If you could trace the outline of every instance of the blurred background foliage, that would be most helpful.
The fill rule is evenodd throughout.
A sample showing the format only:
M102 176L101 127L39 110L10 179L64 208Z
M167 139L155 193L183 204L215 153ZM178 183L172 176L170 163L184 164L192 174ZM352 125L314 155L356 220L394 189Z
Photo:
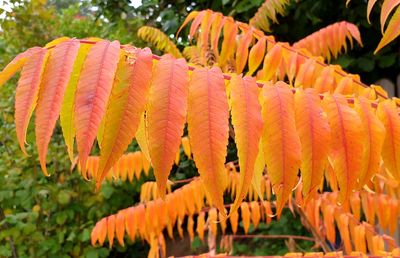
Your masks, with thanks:
M105 183L99 193L95 193L93 183L83 180L76 171L71 171L60 128L56 127L56 132L49 149L48 160L50 177L44 177L40 171L35 146L28 146L29 157L24 157L17 144L13 120L14 106L15 78L0 90L0 257L145 257L149 248L143 243L139 242L110 250L106 248L95 248L90 245L90 233L94 223L103 217L119 210L133 205L139 201L140 185L147 180L155 180L152 175L134 183ZM136 37L136 30L143 25L154 26L173 36L188 13L193 10L212 9L231 16L240 21L248 21L262 4L263 0L243 0L185 1L143 0L140 6L136 7L128 0L33 0L29 1L15 0L5 0L6 9L0 10L0 64L2 68L14 56L31 46L41 46L53 39L62 36L82 38L95 36L110 39L117 39L125 44L129 43L141 47L146 44ZM376 56L372 54L381 36L379 24L379 8L374 9L371 16L373 25L368 24L365 16L367 3L363 0L353 0L348 9L343 1L317 0L297 0L291 5L285 17L279 17L280 24L273 25L273 34L278 40L292 43L325 26L337 21L346 20L354 23L359 26L364 44L363 48L358 47L333 61L341 65L350 72L360 74L363 81L371 84L383 77L396 81L399 68L398 41L393 42ZM284 254L294 246L278 240L254 240L237 240L234 245L234 254L258 255ZM300 221L289 212L285 212L280 221L269 225L261 224L257 230L251 229L251 234L281 234L308 235L307 231L302 227ZM168 241L168 252L176 256L207 251L206 245L196 238L192 245L185 245L177 236L174 241ZM197 174L191 162L183 157L179 167L174 166L171 180L188 178ZM297 251L306 251L311 249L313 243L299 242L294 244ZM234 145L230 143L228 160L236 159ZM31 123L27 139L29 143L35 142ZM180 48L188 44L184 36L177 41ZM129 150L136 149L134 143Z

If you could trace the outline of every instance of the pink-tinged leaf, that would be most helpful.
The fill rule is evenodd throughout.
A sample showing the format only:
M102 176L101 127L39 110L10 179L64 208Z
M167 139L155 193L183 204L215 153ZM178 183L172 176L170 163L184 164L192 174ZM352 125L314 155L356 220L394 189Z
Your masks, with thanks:
M361 168L365 142L366 138L363 129L361 120L356 111L349 107L346 99L343 95L337 94L325 95L323 101L323 107L328 117L329 124L331 128L331 143L330 160L340 188L338 203L345 203L349 198L352 192L356 187Z
M154 70L154 74L152 84L150 90L149 101L147 111L147 127L149 147L149 151L159 191L161 197L165 197L166 187L168 177L181 143L181 138L186 120L188 91L188 67L184 59L175 59L169 55L165 55L158 62Z
M232 113L232 122L235 133L235 140L238 152L240 171L240 179L235 202L229 212L235 212L244 198L246 196L252 181L256 158L259 151L259 144L262 132L263 126L261 114L261 106L258 100L259 90L254 77L245 77L243 78L239 75L232 75L230 85L231 89Z
M218 208L221 213L225 214L223 202L223 194L226 183L225 157L226 157L229 132L229 117L228 104L223 76L222 72L219 68L215 67L209 70L204 68L195 69L192 74L189 90L188 119L188 131L194 160L204 183L206 190L211 197L213 204Z
M85 59L89 51L93 46L92 44L81 44L76 57L72 73L64 95L63 103L62 104L60 114L60 123L62 130L69 157L72 163L74 160L74 142L75 136L74 117L74 113L75 95L78 82L81 70Z
M264 57L265 52L266 48L266 43L267 37L263 36L265 37L260 38L257 42L251 49L249 55L249 59L248 63L249 67L249 71L248 71L247 75L252 75L257 69L261 63Z
M368 23L370 23L371 25L370 19L370 15L372 10L374 6L377 1L378 0L369 0L367 6L367 15Z
M198 14L194 19L191 25L189 33L189 40L191 40L193 39L196 32L198 28L201 24L204 18L204 17L207 13L207 11L202 11L198 13Z
M109 171L115 164L127 148L136 134L146 103L152 75L152 54L149 48L142 49L127 49L127 55L121 56L115 77L114 83L108 103L104 120L104 130L102 139L100 144L101 150L100 160L98 174L98 185L102 182Z
M398 110L395 102L390 100L385 100L379 104L377 112L379 118L382 122L386 129L386 135L383 146L382 153L382 157L386 168L398 181L400 178L400 117L398 114Z
M400 7L397 7L397 8L390 21L388 25L378 46L374 52L374 54L375 54L385 46L388 44L400 35Z
M42 50L42 48L38 47L33 47L20 54L17 55L0 73L0 87L4 85L15 73L22 69L22 68L30 56L31 56L35 53Z
M267 167L267 172L270 178L277 200L277 209L276 211L279 217L285 204L288 200L298 180L297 174L301 163L301 143L295 127L294 96L288 85L282 82L278 82L275 86L265 86L263 89L264 96L263 113L264 129L262 139L263 150Z
M97 43L91 48L84 62L76 90L75 99L74 121L76 130L76 136L80 165L84 172L86 168L86 162L97 134L98 129L102 118L105 114L107 103L112 87L120 53L120 45L118 41L110 42L105 40Z
M359 179L360 187L362 187L369 182L373 175L379 172L380 167L382 147L384 142L386 130L383 124L377 117L374 110L371 105L371 101L370 101L364 97L359 97L355 102L355 108L359 115L361 119L365 134L367 135L367 139L365 142L365 151L363 157L363 162L361 171Z
M298 88L295 95L296 126L300 139L302 147L302 160L301 169L303 186L302 184L302 191L306 202L317 194L317 190L320 186L323 180L324 172L328 158L330 135L330 127L321 107L320 98L313 88L303 90Z
M49 51L49 55L46 67L44 72L38 99L36 111L35 127L36 139L39 157L42 170L45 175L48 175L46 167L46 157L49 143L59 115L65 91L69 81L74 64L75 59L77 55L79 47L79 41L74 39L75 40L64 41Z
M34 110L36 106L39 90L40 85L42 77L48 55L46 49L40 49L29 57L24 66L22 70L18 85L16 89L15 104L15 124L16 128L17 136L21 150L26 154L25 144L26 138L26 134L30 119Z
M400 0L385 0L382 5L381 12L380 20L381 26L381 30L382 34L384 33L384 29L386 22L387 19L394 8L400 4Z

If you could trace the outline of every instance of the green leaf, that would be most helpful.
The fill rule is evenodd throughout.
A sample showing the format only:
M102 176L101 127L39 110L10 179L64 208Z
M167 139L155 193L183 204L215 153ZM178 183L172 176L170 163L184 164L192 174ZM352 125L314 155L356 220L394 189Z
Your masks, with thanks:
M59 192L57 196L57 200L60 204L65 205L69 203L71 199L71 197L68 191L63 190Z
M63 212L61 212L57 214L56 217L56 222L58 225L62 225L66 223L64 222L66 222L68 217L67 213Z

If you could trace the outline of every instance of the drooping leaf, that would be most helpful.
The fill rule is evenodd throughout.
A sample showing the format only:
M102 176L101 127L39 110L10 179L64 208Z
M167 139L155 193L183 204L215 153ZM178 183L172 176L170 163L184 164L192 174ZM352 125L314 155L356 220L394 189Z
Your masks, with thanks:
M263 150L267 167L267 172L271 180L272 186L276 195L277 201L277 214L280 214L284 206L297 182L297 174L300 167L301 159L301 143L295 127L294 98L293 94L286 83L279 82L274 86L266 86L263 88L264 94L264 102L263 113L264 129L262 137Z
M44 174L48 175L46 167L46 157L49 143L58 118L60 113L62 103L65 91L69 81L73 68L75 59L77 55L79 47L79 41L73 39L59 44L52 49L50 51L43 77L37 103L35 125L36 140L41 167Z
M179 150L185 122L186 122L188 89L188 68L184 59L174 59L171 55L166 55L161 58L156 65L154 71L154 76L150 90L149 100L147 110L147 124L149 147L149 151L157 183L161 197L165 196L166 185L170 171L174 162L176 154Z
M224 23L224 38L222 44L221 50L220 59L219 63L222 65L226 64L226 63L229 59L233 57L233 53L234 54L236 49L235 46L236 36L238 32L238 25L230 20L229 20Z
M242 202L240 206L241 215L243 226L243 227L245 234L248 234L248 231L250 227L251 217L249 206L247 202Z
M343 203L347 201L351 193L356 187L361 168L365 141L365 137L361 120L357 113L353 109L349 107L346 98L342 95L337 94L329 95L325 95L322 103L325 111L327 113L329 124L331 128L331 143L330 160L340 188L339 197L339 202Z
M205 220L205 213L203 212L201 212L197 218L197 224L196 231L199 236L200 240L204 241L204 236Z
M107 235L109 243L109 248L112 248L114 240L115 232L115 215L112 215L108 217L107 222Z
M38 47L34 47L29 49L24 52L17 55L0 73L0 87L4 85L15 73L22 69L24 65L31 56L37 52L42 50L42 48Z
M259 224L261 216L260 211L260 206L258 202L254 201L250 203L251 213L251 220L254 227L255 228L257 228Z
M400 118L398 114L398 110L395 102L390 100L385 100L387 101L380 102L378 107L377 112L379 118L382 122L386 129L386 134L383 146L382 152L382 156L386 169L390 172L392 176L398 180L400 179Z
M243 34L238 43L238 47L236 53L236 71L237 73L241 73L246 65L249 53L248 49L252 41L253 37L253 31L254 30L250 29L244 34Z
M147 48L142 50L138 49L129 51L127 56L121 55L113 86L107 107L104 119L104 127L103 138L100 144L101 152L98 174L98 184L101 183L110 169L115 164L131 142L137 131L145 106L151 79L152 61L152 52Z
M116 225L115 231L118 242L121 246L124 246L124 242L125 226L125 211L127 210L123 210L119 212L118 212L116 216L115 227Z
M363 162L359 178L360 187L361 187L368 183L375 173L378 173L379 171L381 159L381 152L385 137L385 129L381 121L377 117L371 105L371 101L370 101L364 97L359 97L355 102L355 108L359 115L361 119L364 131L367 135L367 139L365 142L365 150L363 154Z
M219 68L215 67L209 70L204 68L195 69L192 74L189 90L188 119L188 131L194 160L204 183L205 188L211 197L214 205L218 208L221 213L224 213L223 198L223 193L226 182L225 159L227 151L227 146L229 134L229 117L228 104L223 76L222 72Z
M268 52L264 59L263 70L262 69L263 74L262 79L267 81L273 79L279 66L281 65L282 59L282 48L280 44L275 44Z
M18 141L21 149L26 156L27 154L25 147L26 134L30 119L34 109L35 109L37 102L38 95L43 73L48 56L47 49L39 49L30 56L24 65L22 69L20 78L16 89L15 102L15 123Z
M375 54L385 46L388 44L400 35L400 5L396 10L391 19L385 31L381 40L378 45L378 46L374 52Z
M74 140L75 136L74 117L74 113L75 97L76 89L81 71L85 59L89 51L93 46L92 44L80 44L80 45L74 64L73 70L71 74L70 79L66 88L63 101L61 108L60 115L60 122L65 142L71 162L74 160Z
M252 181L255 164L259 149L259 144L262 132L263 126L261 114L261 106L258 101L259 90L254 77L247 77L242 78L240 75L232 75L231 81L230 83L231 91L230 95L232 103L232 123L234 127L235 135L235 140L238 152L240 171L240 179L235 201L230 211L233 212L239 207L241 202L246 196Z
M94 142L101 120L105 113L108 99L110 95L119 58L120 50L120 45L118 41L110 42L106 40L96 43L89 51L82 67L81 74L79 78L75 95L74 120L80 165L84 172L86 169L86 161Z
M302 147L302 161L301 165L302 183L302 191L306 202L309 197L314 197L323 180L324 171L328 157L330 137L330 130L328 122L323 113L320 103L320 99L317 93L312 89L297 89L295 95L296 125L299 135Z
M142 152L142 153L149 162L151 161L150 157L149 150L147 135L146 121L145 116L146 118L146 112L144 112L141 117L139 125L136 133L135 138Z
M380 17L381 29L382 35L384 32L384 26L385 28L386 21L390 14L394 9L394 8L400 4L400 0L384 0L382 4L381 14Z
M262 179L263 177L263 173L265 169L265 159L262 147L262 142L260 138L259 147L259 152L258 152L254 166L254 170L253 177L251 182L253 187L257 194L260 199L263 200L263 194L262 190L261 185L263 181Z
M211 208L208 212L208 224L210 231L213 235L215 237L217 236L218 232L218 223L217 225L218 218L217 209L215 208Z
M249 54L249 58L248 62L249 68L248 75L252 75L257 69L261 63L264 57L266 48L266 43L267 37L263 36L265 37L260 38L257 42L251 49Z

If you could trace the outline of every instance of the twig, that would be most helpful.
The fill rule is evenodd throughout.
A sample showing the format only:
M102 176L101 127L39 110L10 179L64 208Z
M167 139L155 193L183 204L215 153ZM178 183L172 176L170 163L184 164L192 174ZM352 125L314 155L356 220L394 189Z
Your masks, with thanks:
M295 239L307 241L316 242L316 239L311 237L294 235L227 235L223 237L230 237L234 239L243 239L252 238L271 239L291 239L289 238Z
M315 242L320 244L322 248L325 253L333 251L325 241L323 237L319 234L311 224L304 212L303 210L296 205L293 205L295 211L302 219L305 227L309 230L310 230L316 241Z
M14 258L18 258L17 252L15 246L13 239L13 238L10 234L9 239L9 241L12 254L12 257ZM0 206L0 221L3 221L5 219L5 215L3 210ZM7 231L8 227L7 223L4 223L2 227L5 231L6 229Z

